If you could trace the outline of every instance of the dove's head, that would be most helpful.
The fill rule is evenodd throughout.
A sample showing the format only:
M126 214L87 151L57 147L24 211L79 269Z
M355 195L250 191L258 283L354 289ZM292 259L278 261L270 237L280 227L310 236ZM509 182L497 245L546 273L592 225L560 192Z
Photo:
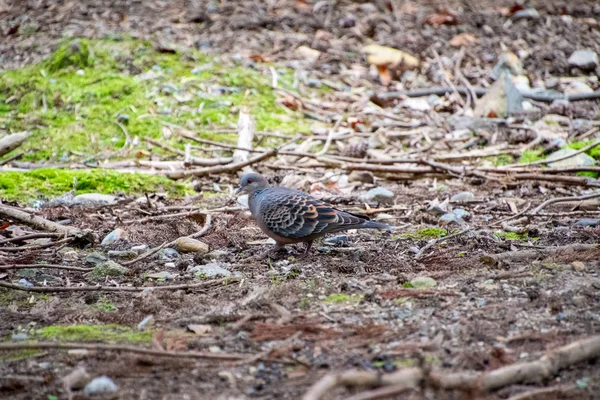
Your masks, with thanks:
M244 174L240 180L240 184L238 188L235 193L238 194L242 192L251 193L258 190L268 187L269 185L267 181L264 177L259 174L255 173Z

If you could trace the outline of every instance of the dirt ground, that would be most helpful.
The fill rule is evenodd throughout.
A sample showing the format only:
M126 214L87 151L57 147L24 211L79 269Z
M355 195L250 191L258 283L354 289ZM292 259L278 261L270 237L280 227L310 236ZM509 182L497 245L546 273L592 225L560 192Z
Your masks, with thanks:
M245 354L255 358L239 361L170 358L90 350L87 354L48 349L26 357L0 358L0 399L67 399L61 378L80 365L94 377L108 375L119 387L117 394L103 397L126 399L298 399L326 373L351 369L375 370L384 373L425 363L446 371L489 371L517 362L536 360L548 351L599 332L600 326L600 247L583 250L566 245L598 244L600 226L580 222L599 217L599 205L588 207L554 205L515 237L495 234L515 203L520 210L550 198L581 194L580 189L549 182L496 182L454 178L441 180L429 178L406 181L380 180L376 183L394 192L393 207L384 212L399 229L393 232L349 231L347 241L333 245L318 243L307 258L299 259L302 246L291 246L265 262L249 259L270 246L245 210L213 214L211 230L202 239L212 251L204 256L181 255L170 269L156 256L130 266L126 275L107 279L104 284L130 286L194 283L200 281L186 267L217 263L232 272L231 280L198 289L138 292L70 292L45 295L0 289L0 337L9 338L17 332L33 332L43 326L86 324L116 324L134 329L146 316L153 315L152 348L173 351L203 350L216 354ZM509 27L498 8L514 6L513 1L334 2L335 7L302 1L189 2L185 1L4 1L0 31L9 32L16 24L37 26L30 36L8 34L0 40L0 68L16 68L46 56L63 36L99 38L122 33L176 47L197 47L213 54L258 54L282 65L294 66L296 46L310 45L326 55L311 71L321 79L342 80L349 65L364 63L358 49L370 40L425 57L433 45L441 57L453 57L456 51L445 44L458 33L476 33L480 40L466 52L472 79L491 69L503 43L515 52L528 52L524 65L532 80L571 74L567 60L572 48L590 48L600 53L599 2L530 1L543 18L533 21L517 21ZM203 216L125 225L121 221L142 219L163 212L133 203L90 210L61 207L43 209L43 216L54 221L69 219L76 228L91 229L99 240L120 226L128 238L106 248L77 249L66 247L0 254L0 264L50 263L89 268L86 259L93 251L126 250L135 245L156 246L200 230L207 219ZM593 361L579 363L539 382L509 385L486 395L424 388L396 396L400 399L505 399L537 388L564 385L568 390L549 393L549 399L600 399L600 365ZM466 232L435 244L418 259L414 255L432 240L422 229L439 225L439 216L429 210L429 202L469 191L475 196L471 201L450 204L469 213L463 225L447 226L449 233ZM86 272L64 270L38 270L25 278L31 282L59 285L97 284ZM574 102L561 112L569 118L598 119L599 101ZM423 22L441 6L456 11L462 23L435 28ZM357 195L371 187L361 183L350 196L329 199L341 209L365 210ZM492 261L484 256L524 250L540 251L528 259ZM416 295L405 291L416 277L431 277L437 285ZM238 176L203 177L199 185L237 185ZM216 198L199 203L203 209L236 206L232 198ZM274 184L290 173L260 165L256 167ZM147 276L167 269L171 276L168 282L148 280ZM326 397L343 399L355 392L340 387ZM597 22L561 24L561 15ZM19 270L6 270L3 280L19 280ZM543 249L565 245L565 251L549 255ZM160 206L184 206L181 202L155 201ZM432 65L431 80L441 82ZM81 391L73 392L74 399L86 398Z

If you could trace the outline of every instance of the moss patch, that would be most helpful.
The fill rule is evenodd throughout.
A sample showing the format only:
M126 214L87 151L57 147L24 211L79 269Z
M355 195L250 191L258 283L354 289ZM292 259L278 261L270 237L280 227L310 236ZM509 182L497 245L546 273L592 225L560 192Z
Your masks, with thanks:
M519 240L521 241L526 240L529 238L527 233L520 234L518 233L513 232L495 231L493 235L499 238L503 238L506 240Z
M119 173L115 171L101 169L79 170L39 169L26 172L10 172L0 173L0 198L13 201L22 201L35 198L50 198L58 196L74 189L76 194L91 193L119 194L117 193L138 194L157 192L167 192L174 196L182 196L192 190L185 185L159 176L140 174Z
M130 328L114 324L107 325L71 325L67 326L57 325L44 327L36 331L36 337L45 340L55 340L68 342L72 341L77 342L91 342L95 341L119 343L147 343L151 341L152 333L145 331L134 331Z
M5 362L11 362L23 360L37 355L42 353L42 350L30 349L19 350L6 352L0 352L0 361Z
M360 302L364 296L358 294L354 295L343 294L339 293L331 294L324 299L323 298L323 303L330 304L356 303Z
M151 137L183 150L184 142L178 136L168 133L164 122L190 127L199 132L200 137L222 141L234 139L235 135L218 135L202 131L207 125L234 127L240 107L247 106L257 122L257 130L274 129L285 132L309 131L301 113L286 114L276 103L277 95L270 85L270 75L250 68L223 64L195 50L182 54L163 54L155 51L149 43L131 40L107 40L95 41L78 40L65 43L44 62L18 70L9 71L0 76L0 128L13 131L29 130L34 134L21 149L31 151L22 158L26 160L62 162L101 161L108 159L129 158L149 149L142 138ZM293 72L288 69L278 69L280 86L292 89ZM126 136L123 126L134 143L133 149L123 148ZM264 145L279 143L278 139L269 139ZM152 148L153 152L163 154L163 150Z
M396 236L392 239L396 240L400 238L403 239L414 239L419 240L439 238L447 235L447 230L442 228L425 228L417 231L413 233L408 233Z
M518 163L528 163L536 161L543 159L542 154L542 150L537 149L539 150L525 150L520 157L518 161Z

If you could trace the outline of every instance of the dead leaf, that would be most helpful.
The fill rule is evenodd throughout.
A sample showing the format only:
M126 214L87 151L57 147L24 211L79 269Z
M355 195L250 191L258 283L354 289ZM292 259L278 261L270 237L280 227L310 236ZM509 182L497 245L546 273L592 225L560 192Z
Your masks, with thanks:
M385 66L389 67L402 65L405 70L413 69L419 66L419 59L408 53L394 48L374 44L373 44L362 47L362 52L366 54L368 63L377 66Z
M260 54L253 54L247 57L249 58L249 59L255 62L261 63L265 63L272 62L272 60L271 59Z
M377 70L379 75L380 81L382 85L387 86L391 83L392 77L391 79L391 74L389 70L385 65L380 65L382 66L377 66Z
M210 325L196 324L191 324L187 326L188 330L189 330L199 336L204 336L209 334L212 333L212 328Z
M450 45L454 47L468 46L469 45L477 42L478 41L475 35L470 34L466 33L462 33L453 37L449 42Z
M0 230L4 230L8 228L9 226L10 228L10 223L9 223L6 221L0 221Z
M448 10L444 9L438 12L438 13L430 15L425 21L425 24L429 24L435 26L433 27L438 27L442 25L456 25L460 24L457 15Z
M517 12L525 9L525 7L521 4L515 3L509 10L511 16Z

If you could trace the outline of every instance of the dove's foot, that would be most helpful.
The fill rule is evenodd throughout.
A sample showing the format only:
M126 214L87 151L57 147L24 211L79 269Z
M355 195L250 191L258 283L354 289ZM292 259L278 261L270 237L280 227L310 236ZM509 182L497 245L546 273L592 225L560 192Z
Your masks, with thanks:
M307 241L307 245L304 252L300 255L298 257L299 259L303 259L310 255L309 254L309 253L312 246L313 241L309 241L308 243Z

